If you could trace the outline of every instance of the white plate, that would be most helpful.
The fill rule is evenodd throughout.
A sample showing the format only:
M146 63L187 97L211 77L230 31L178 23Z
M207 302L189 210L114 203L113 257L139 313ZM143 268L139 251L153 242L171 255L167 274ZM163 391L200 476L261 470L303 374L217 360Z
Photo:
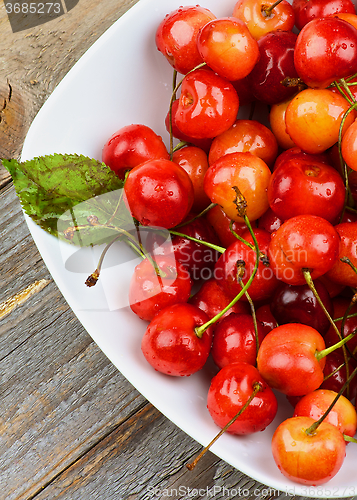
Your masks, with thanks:
M154 37L157 26L164 16L181 5L181 0L140 0L92 46L62 81L39 112L28 133L22 152L23 161L43 154L61 153L78 153L101 159L102 146L110 135L123 126L134 123L146 124L162 135L168 146L168 137L164 123L169 101L172 77L171 67L155 47ZM180 428L204 446L216 435L218 428L213 424L206 408L206 396L211 374L209 368L189 378L173 378L156 373L147 363L141 354L140 343L146 324L140 321L128 308L127 288L133 268L137 261L125 248L119 246L109 252L105 269L97 286L93 288L85 288L84 281L96 267L100 249L79 249L53 238L27 219L32 235L49 270L68 303L93 339L118 369L147 399ZM271 454L270 441L276 424L291 413L292 409L284 398L276 420L266 431L243 438L223 435L211 449L214 453L249 476L272 488L290 494L314 497L345 497L357 494L357 482L355 471L357 460L357 446L347 445L347 457L342 468L335 478L325 485L317 488L303 487L289 481L278 471ZM205 0L201 5L209 9L217 16L230 16L235 0Z

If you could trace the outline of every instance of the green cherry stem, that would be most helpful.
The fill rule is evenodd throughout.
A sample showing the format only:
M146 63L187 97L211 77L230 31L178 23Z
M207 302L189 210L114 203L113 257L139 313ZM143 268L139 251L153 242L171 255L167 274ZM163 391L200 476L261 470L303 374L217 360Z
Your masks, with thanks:
M305 431L306 435L313 436L319 426L327 416L333 408L335 404L340 397L348 386L351 381L356 374L357 372L357 367L356 367L346 381L330 405L321 417L315 422L307 429Z
M175 226L175 229L191 223L207 214L215 205L216 207L216 203L212 203L209 205L197 215L195 216L191 219L187 221L185 221Z
M259 346L260 348L259 343L258 328L256 315L255 308L254 304L248 292L246 290L245 295L250 306L253 322L255 334L256 346L256 357L258 356ZM241 285L243 289L244 285L241 279L238 279Z
M273 4L268 6L263 4L261 7L261 11L262 15L266 18L269 18L271 15L274 8L278 5L279 5L282 0L276 0Z
M247 226L252 236L254 243L256 255L256 259L254 267L252 273L250 277L242 289L230 303L226 307L210 320L203 325L195 329L195 332L198 337L201 338L205 330L210 326L220 319L228 310L232 308L235 303L243 296L248 289L252 282L256 274L258 268L260 257L260 252L257 240L248 218L245 214L244 219Z
M170 234L171 234L185 238L208 247L220 253L224 253L226 249L227 248L222 247L206 241L204 240L200 240L198 239L171 229L169 229Z
M186 465L188 470L192 471L199 461L210 448L227 430L237 419L245 410L247 408L258 392L262 390L263 388L260 382L255 382L253 385L253 391L246 402L235 416L227 423L211 441L207 446L203 448L199 455L194 459L194 461Z
M303 269L303 272L305 280L317 300L323 311L337 335L340 340L344 358L344 360L346 367L346 373L348 378L349 373L349 369L347 352L345 344L343 340L342 335L322 301L314 285L311 275L310 271L307 269ZM320 353L317 354L318 360L325 356L323 355L319 355ZM328 350L324 350L320 352L324 352ZM325 355L329 354L327 351ZM332 348L331 352L334 350ZM349 393L349 387L348 390Z
M315 357L319 360L326 356L335 350L341 347L345 346L345 344L355 336L357 332L357 328L356 330L335 344L329 347L315 353ZM347 366L346 364L346 368L347 370Z
M357 439L352 437L345 434L343 434L343 436L345 440L346 441L354 443L357 443Z

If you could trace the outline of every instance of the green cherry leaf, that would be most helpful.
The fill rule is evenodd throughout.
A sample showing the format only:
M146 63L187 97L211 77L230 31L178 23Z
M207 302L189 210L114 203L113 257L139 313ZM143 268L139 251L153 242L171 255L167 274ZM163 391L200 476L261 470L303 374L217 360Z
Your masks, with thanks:
M87 223L90 229L86 232L93 233L93 228L97 227L95 233L99 232L98 227L88 224L88 216L100 217L101 222L104 218L116 224L119 220L110 220L115 213L120 219L118 208L118 197L123 186L123 182L103 162L80 155L67 155L56 154L47 156L39 157L21 163L14 159L1 161L12 177L16 192L20 199L23 209L35 222L52 235L59 237L64 236L58 233L59 226L67 219L73 225L76 220ZM85 205L74 212L74 207L90 200L112 191L116 192L116 203L113 196L109 196L107 200L90 201L90 206ZM90 237L84 239L85 244L95 244L97 237L90 243ZM85 209L90 210L85 218ZM130 217L126 213L127 223Z

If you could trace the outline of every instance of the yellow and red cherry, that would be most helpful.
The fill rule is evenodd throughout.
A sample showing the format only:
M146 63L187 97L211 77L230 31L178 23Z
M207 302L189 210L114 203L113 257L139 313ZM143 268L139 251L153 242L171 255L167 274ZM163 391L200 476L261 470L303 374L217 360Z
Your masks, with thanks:
M285 120L286 110L292 98L286 100L272 105L270 110L269 117L270 126L273 133L276 138L278 144L283 150L287 150L296 146L286 130L286 122Z
M165 57L174 69L180 73L185 74L194 69L195 67L203 62L197 48L197 36L200 29L208 22L216 18L212 12L205 8L197 6L192 6L180 7L169 14L167 14L158 27L156 33L156 44L157 48Z
M343 158L346 163L352 170L357 171L357 121L354 121L347 129L342 139L341 144L341 153Z
M304 396L296 405L293 416L303 416L310 417L317 421L321 418L337 396L337 392L325 389L319 389ZM332 409L327 415L324 421L336 426L341 433L352 437L356 434L357 424L357 417L356 410L352 403L345 397L342 394L335 403Z
M214 205L208 212L206 215L206 218L213 228L218 236L221 243L225 248L236 241L235 233L241 236L245 233L248 228L246 224L234 221L231 220L225 213L219 205ZM252 227L256 227L256 224L253 220Z
M202 68L194 71L185 76L182 83L178 107L175 116L177 127L187 136L200 139L205 138L212 138L222 133L230 128L235 122L239 107L239 98L234 88L230 82L214 73L211 69Z
M341 122L345 114L350 107L348 101L343 97L328 89L305 89L297 94L291 101L287 107L285 116L286 126L286 130L292 141L306 153L315 154L324 152L338 142ZM352 124L355 118L355 112L351 111L346 117L342 131L343 136L347 129ZM356 54L357 52L357 38L356 40Z
M340 469L344 461L346 444L342 434L334 425L323 421L314 432L310 433L305 432L316 422L310 417L292 417L284 421L279 425L274 434L272 440L272 450L274 459L281 473L291 481L305 485L317 486L326 483L335 476Z
M295 17L293 9L290 3L285 0L282 1L273 7L276 2L273 0L238 0L235 5L233 11L233 16L243 21L247 26L250 32L255 39L258 39L267 33L278 29L287 31L293 29L295 22Z
M315 354L325 349L325 343L323 338L319 332L310 326L297 323L288 323L277 327L265 336L260 346L257 358L257 367L262 376L271 388L275 389L289 396L302 396L319 388L324 378L323 371L325 364L325 357L320 358Z
M256 120L242 119L237 119L233 125L226 131L214 138L211 145L209 153L209 164L211 165L221 157L227 154L239 152L249 152L259 157L271 168L278 154L278 145L275 136L268 127Z
M239 215L237 208L237 188L246 200L247 206L246 214L250 221L254 221L260 217L269 207L267 193L271 172L266 163L258 157L249 152L227 153L210 166L206 173L204 181L204 187L205 191L213 203L219 204L230 219L240 222L244 222L244 218Z
M257 42L252 36L244 22L238 19L226 17L217 19L207 23L200 31L197 40L197 48L202 58L211 69L221 76L231 81L235 81L246 77L252 71L260 56L259 50Z

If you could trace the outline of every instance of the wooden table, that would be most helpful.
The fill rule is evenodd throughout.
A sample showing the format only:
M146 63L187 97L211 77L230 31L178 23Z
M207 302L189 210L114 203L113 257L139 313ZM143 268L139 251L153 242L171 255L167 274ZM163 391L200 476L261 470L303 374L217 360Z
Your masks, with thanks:
M242 474L209 452L192 473L185 466L202 448L162 415L133 388L103 354L75 317L52 280L30 235L11 181L5 170L1 166L0 175L0 222L1 274L0 303L31 287L22 303L10 310L19 300L2 304L0 335L1 408L0 417L0 499L7 500L77 500L129 500L145 498L227 498L229 491L246 498L292 498L282 493L272 491ZM111 24L115 22L137 0L80 0L78 5L65 15L40 26L13 33L2 1L0 8L0 158L18 158L27 130L39 109L71 67Z

